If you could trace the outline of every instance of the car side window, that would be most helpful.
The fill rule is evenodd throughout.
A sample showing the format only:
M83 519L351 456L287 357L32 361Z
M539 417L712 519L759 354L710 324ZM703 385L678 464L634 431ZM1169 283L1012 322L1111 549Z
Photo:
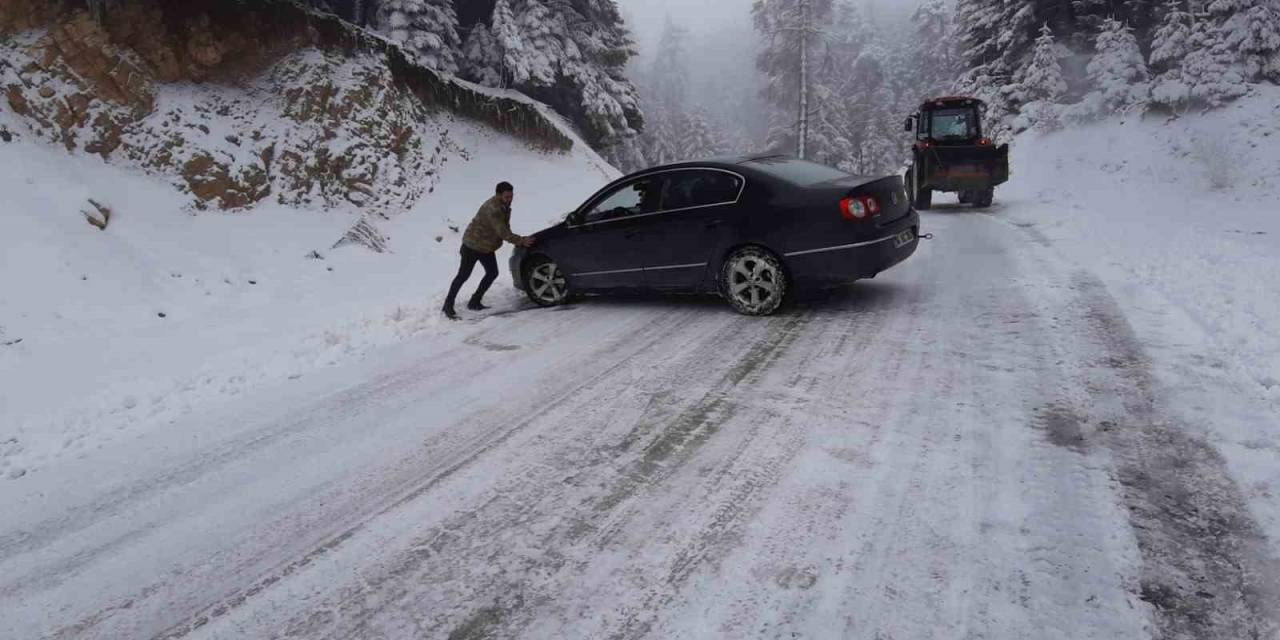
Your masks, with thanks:
M583 218L584 223L602 222L640 214L656 212L658 208L662 181L659 176L648 176L622 185L596 202Z
M664 186L661 207L664 211L732 203L736 201L742 188L742 179L735 175L719 171L701 170L688 170L668 173L666 182Z

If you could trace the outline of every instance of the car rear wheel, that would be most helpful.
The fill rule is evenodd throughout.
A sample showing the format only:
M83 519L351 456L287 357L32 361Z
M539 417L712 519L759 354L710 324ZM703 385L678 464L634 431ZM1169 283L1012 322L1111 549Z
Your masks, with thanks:
M531 300L540 306L547 307L563 304L568 300L570 292L567 282L556 263L545 257L537 257L526 271L525 280L525 290Z
M745 247L732 253L722 266L720 278L721 291L734 309L743 315L762 316L773 314L780 307L786 296L789 282L778 258L768 251L759 247Z

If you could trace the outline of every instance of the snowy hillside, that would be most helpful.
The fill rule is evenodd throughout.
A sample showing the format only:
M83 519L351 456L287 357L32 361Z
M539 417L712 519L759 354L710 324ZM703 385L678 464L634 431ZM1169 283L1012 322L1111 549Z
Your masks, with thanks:
M1048 135L1022 134L1013 147L1014 178L1004 190L996 215L1023 226L1099 272L1129 305L1139 327L1178 325L1177 335L1197 335L1207 340L1215 357L1263 394L1280 404L1280 291L1275 282L1280 253L1280 87L1255 84L1252 95L1220 110L1180 117L1116 120Z
M32 29L0 41L8 101L0 105L0 292L0 478L21 478L57 458L153 428L250 389L358 358L371 348L436 331L436 315L456 263L461 230L501 179L518 186L513 227L526 234L546 226L617 174L565 122L521 95L457 83L447 109L421 99L451 95L393 66L382 53L304 47L233 83L152 76L122 98L96 59L136 62L143 56L106 43L104 28L82 16L52 30ZM476 98L507 115L526 104L525 120L502 130L473 117ZM516 305L516 296L500 285L494 297ZM89 224L106 210L111 216L103 230Z
M1153 379L1145 383L1165 389L1160 401L1165 413L1222 454L1252 511L1270 537L1273 553L1280 553L1275 541L1280 532L1275 424L1280 405L1280 290L1275 281L1280 269L1280 96L1277 87L1258 86L1250 96L1222 110L1165 120L1114 120L1045 136L1027 132L1016 140L1012 181L1002 189L990 216L1019 230L1029 245L1056 257L1051 270L1075 273L1056 287L1073 288L1095 282L1113 295L1147 358ZM1112 337L1122 341L1124 329Z
M436 331L438 310L456 263L461 229L500 179L515 182L519 193L512 226L529 233L554 221L614 175L613 170L587 150L562 156L527 150L523 144L476 126L455 122L452 129L459 155L438 176L435 191L405 213L382 225L392 251L379 256L360 246L330 247L360 216L355 207L327 211L267 204L246 213L190 212L187 200L164 181L36 143L0 144L0 187L7 195L0 218L0 400L0 468L11 478L58 457L121 435L138 426L153 426L250 388L356 358L372 347ZM104 232L87 224L82 211L91 197L115 211ZM505 278L495 289L495 300L518 303Z

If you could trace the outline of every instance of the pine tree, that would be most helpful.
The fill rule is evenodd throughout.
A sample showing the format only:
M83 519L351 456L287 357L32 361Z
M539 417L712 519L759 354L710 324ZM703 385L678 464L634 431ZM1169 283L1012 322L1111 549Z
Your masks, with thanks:
M689 74L686 62L687 54L685 44L689 33L674 23L668 14L661 38L658 51L653 63L650 77L654 99L670 109L683 110L686 92L689 82Z
M950 88L960 74L960 61L955 32L954 17L947 0L926 0L911 17L915 27L915 40L916 50L915 63L919 80L916 84L920 93L930 95L943 93Z
M461 74L483 85L501 88L506 86L503 71L503 56L498 41L487 25L481 23L474 26L465 41L461 63Z
M684 156L682 137L686 115L686 91L688 84L688 73L685 43L688 33L677 25L668 17L657 54L644 78L641 94L646 106L646 127L641 136L641 148L649 164L664 164L676 161Z
M1063 76L1061 61L1062 49L1057 43L1051 27L1046 23L1041 26L1041 33L1036 41L1031 60L1018 75L1018 82L1010 92L1022 104L1019 115L1011 126L1015 131L1030 128L1047 132L1060 128L1062 108L1060 104L1068 88Z
M461 41L457 32L458 21L452 0L383 0L377 15L378 28L394 40L400 42L407 53L425 66L449 74L455 74L459 71L458 58L461 51Z
M723 146L719 137L709 122L706 110L699 108L685 114L683 119L682 134L680 140L680 160L688 160L703 159L718 156L724 153Z
M1161 22L1155 33L1149 58L1150 66L1155 73L1152 83L1152 102L1170 107L1177 107L1183 104L1189 99L1190 91L1182 76L1182 68L1185 60L1191 49L1191 42L1194 25L1193 16L1184 9L1183 0L1167 0Z
M1036 41L1032 59L1020 75L1021 99L1027 102L1038 101L1059 102L1065 95L1068 88L1063 76L1061 61L1061 52L1050 27L1046 22L1042 27L1040 36Z
M1246 78L1256 81L1265 79L1280 80L1280 7L1275 0L1213 0L1208 8L1218 21L1219 29L1227 49L1238 54Z
M1200 20L1195 23L1190 40L1190 51L1182 63L1181 80L1186 89L1186 99L1190 102L1215 107L1245 94L1247 90L1243 76L1238 72L1238 56L1209 20Z
M832 13L832 0L756 0L752 8L754 24L765 42L756 64L766 77L765 97L773 107L767 144L772 149L792 151L800 155L807 155L809 120L817 91L811 83L816 56L826 37L825 25L829 24Z
M626 77L625 66L635 54L634 45L613 0L496 0L487 30L473 29L466 47L465 77L474 81L495 84L517 89L552 106L581 127L589 143L617 162L643 162L637 137L644 120L636 89Z
M1150 94L1149 73L1136 39L1129 27L1114 18L1104 21L1095 46L1096 53L1088 66L1088 73L1099 94L1101 107L1106 113L1121 112L1145 108Z
M988 128L993 134L1001 134L1011 129L1013 116L1019 112L1024 102L1021 86L1017 81L1017 70L1022 69L1034 52L1036 25L1042 24L1036 17L1035 4L1030 0L959 0L958 9L959 32L963 49L962 55L968 68L958 84L961 91L979 98L987 104Z
M1169 0L1164 7L1164 14L1152 41L1149 62L1152 69L1159 73L1179 68L1189 49L1193 23L1191 14L1184 10L1182 0Z

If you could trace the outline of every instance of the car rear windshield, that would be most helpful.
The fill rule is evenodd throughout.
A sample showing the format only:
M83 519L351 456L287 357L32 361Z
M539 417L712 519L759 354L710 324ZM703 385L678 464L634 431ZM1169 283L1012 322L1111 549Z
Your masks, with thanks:
M800 186L806 186L849 177L850 174L828 166L812 162L783 156L778 157L760 158L751 160L746 163L769 174Z

